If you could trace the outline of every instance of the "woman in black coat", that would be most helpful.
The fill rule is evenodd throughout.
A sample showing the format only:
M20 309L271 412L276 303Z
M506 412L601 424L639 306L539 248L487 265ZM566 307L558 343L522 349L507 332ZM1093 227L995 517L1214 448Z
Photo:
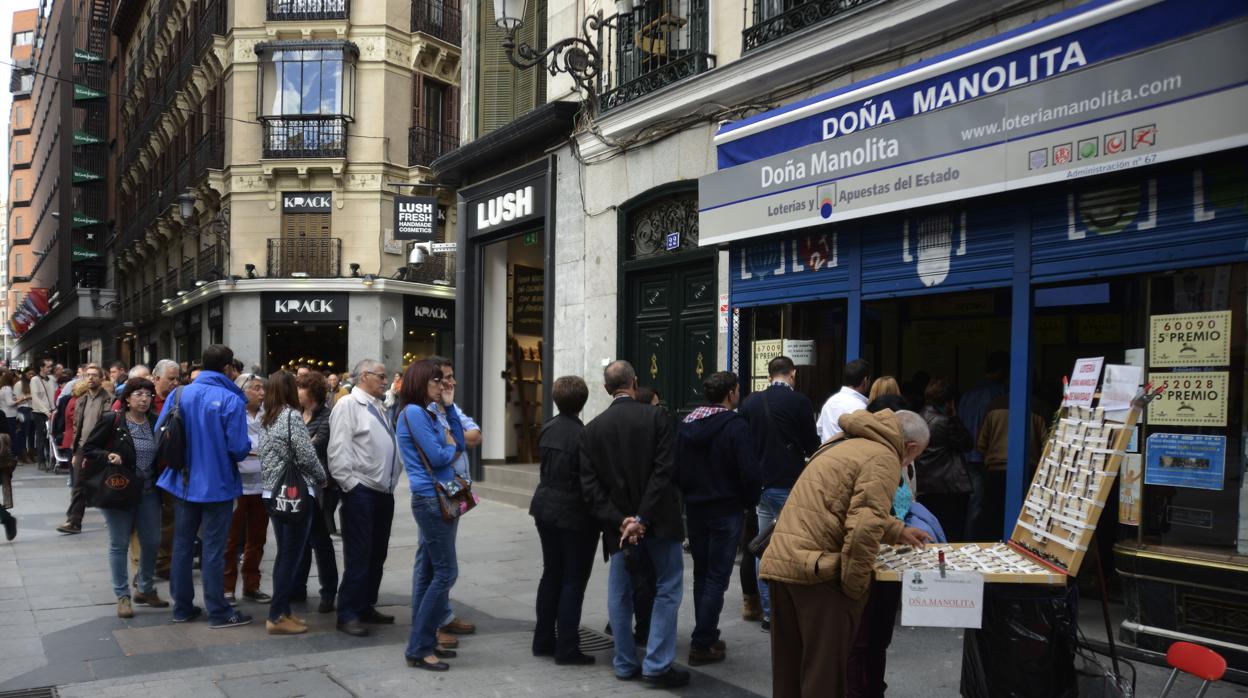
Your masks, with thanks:
M537 621L532 646L533 656L554 656L557 664L592 664L595 659L579 650L579 630L583 599L599 538L599 529L582 497L579 470L579 442L583 426L578 416L588 398L588 388L580 377L566 376L556 379L552 394L560 413L543 425L539 441L541 458L540 483L531 501L530 514L534 517L542 547L543 571L539 584L536 605Z
M157 553L161 535L161 494L155 487L156 416L150 408L156 389L148 379L136 378L128 381L120 399L125 410L105 414L98 420L84 444L80 478L91 478L109 465L121 466L142 483L140 493L130 506L122 508L101 508L109 531L108 557L112 581L117 599L117 615L122 618L133 617L133 603L162 608L170 604L158 596L153 581ZM139 546L138 594L130 596L128 568L129 561L128 548L132 529L137 535Z
M292 594L291 601L305 601L307 597L306 581L310 572L312 557L316 558L320 588L319 613L326 614L334 611L339 578L333 541L330 535L329 523L332 518L331 502L337 502L338 490L337 486L330 477L328 482L317 499L312 531L309 540L307 552L303 555ZM327 454L330 427L329 420L331 411L327 404L328 383L324 375L317 371L311 371L298 378L296 382L304 422L321 465L328 473Z
M932 378L925 392L925 405L921 413L928 425L930 436L928 447L915 462L917 488L916 499L935 515L950 541L955 541L958 534L964 530L967 505L972 486L964 455L973 447L970 434L956 414L954 389L941 378Z

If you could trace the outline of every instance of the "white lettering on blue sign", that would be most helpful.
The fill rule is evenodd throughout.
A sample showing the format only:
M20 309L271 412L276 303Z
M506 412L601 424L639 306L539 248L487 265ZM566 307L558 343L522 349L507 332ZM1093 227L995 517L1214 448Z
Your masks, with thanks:
M680 248L680 232L673 232L666 235L665 244L666 251L671 251Z

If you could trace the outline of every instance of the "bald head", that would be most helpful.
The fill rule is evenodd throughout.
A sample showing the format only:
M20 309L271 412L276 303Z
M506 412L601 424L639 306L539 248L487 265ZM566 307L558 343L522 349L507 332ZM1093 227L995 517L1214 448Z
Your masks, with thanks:
M631 395L635 392L637 381L637 375L633 366L628 361L618 360L609 364L604 370L604 387L608 393L614 395L627 392Z

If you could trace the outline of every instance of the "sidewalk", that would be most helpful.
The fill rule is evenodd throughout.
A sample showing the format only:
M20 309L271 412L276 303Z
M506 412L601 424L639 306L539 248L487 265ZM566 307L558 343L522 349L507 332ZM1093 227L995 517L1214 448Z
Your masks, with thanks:
M399 696L418 692L444 696L664 695L641 684L617 682L610 670L610 650L598 650L596 667L560 667L529 654L536 586L540 573L540 548L529 516L518 508L487 501L464 519L459 536L460 576L452 596L458 613L478 625L477 635L463 637L451 672L438 675L407 668L402 657L410 623L409 595L417 529L406 507L407 489L401 488L381 601L384 611L398 616L398 623L362 640L335 632L333 615L319 616L313 607L303 612L311 631L303 636L268 637L263 628L264 607L243 602L241 607L260 621L243 628L211 631L204 622L172 626L168 611L137 607L134 620L117 619L106 563L106 532L99 511L89 510L80 536L63 536L55 532L69 498L64 479L20 467L15 482L19 537L0 548L0 691L56 685L61 696L197 695L260 698L294 696ZM722 630L730 651L725 663L695 669L692 683L681 696L770 696L769 636L740 618L740 588L734 581L726 600ZM961 631L898 627L890 652L889 696L957 696L961 656ZM598 632L606 625L606 566L596 564L587 594L582 624ZM681 608L678 660L686 659L692 621L691 564L686 556L685 600ZM1140 666L1139 696L1157 695L1166 675L1158 668ZM261 587L268 591L273 550L270 538ZM1248 695L1243 687L1224 687L1208 696ZM1194 693L1183 685L1176 695Z

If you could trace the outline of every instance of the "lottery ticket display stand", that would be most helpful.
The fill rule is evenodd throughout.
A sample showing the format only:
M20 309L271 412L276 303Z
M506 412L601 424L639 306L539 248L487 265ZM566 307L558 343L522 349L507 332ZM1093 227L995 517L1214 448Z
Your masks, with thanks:
M928 575L971 573L982 575L984 583L983 616L980 627L965 630L962 695L1064 695L1074 688L1074 646L1077 623L1077 588L1072 582L1084 561L1137 422L1151 395L1147 388L1131 400L1129 409L1108 413L1100 406L1073 405L1063 408L1053 425L1011 537L1006 542L929 545L921 551L902 546L882 546L876 565L877 581L903 581L918 572Z

